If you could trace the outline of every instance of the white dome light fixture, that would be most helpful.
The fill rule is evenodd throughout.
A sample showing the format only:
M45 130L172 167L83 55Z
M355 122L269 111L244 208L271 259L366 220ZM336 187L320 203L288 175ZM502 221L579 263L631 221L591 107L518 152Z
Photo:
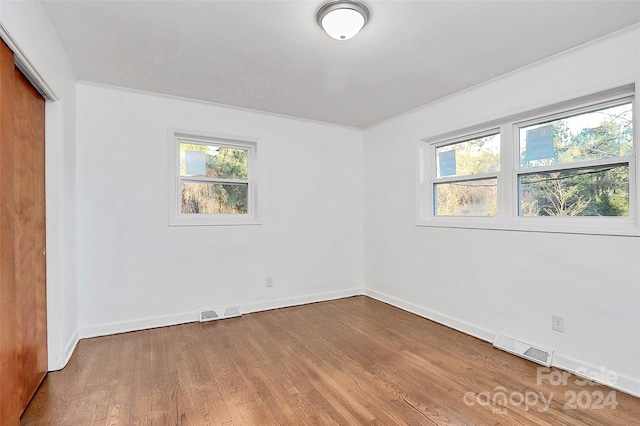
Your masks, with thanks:
M369 19L369 10L363 3L351 0L341 0L337 1L332 1L325 4L318 10L317 17L318 24L322 27L329 36L338 40L347 40L353 37L365 26Z

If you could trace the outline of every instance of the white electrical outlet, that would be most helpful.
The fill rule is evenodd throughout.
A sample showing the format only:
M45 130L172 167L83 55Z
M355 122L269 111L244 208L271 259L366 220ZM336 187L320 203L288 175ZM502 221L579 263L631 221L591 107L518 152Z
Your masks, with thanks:
M273 277L269 276L266 279L266 287L273 287Z
M556 315L552 315L552 330L564 333L564 318L561 316Z

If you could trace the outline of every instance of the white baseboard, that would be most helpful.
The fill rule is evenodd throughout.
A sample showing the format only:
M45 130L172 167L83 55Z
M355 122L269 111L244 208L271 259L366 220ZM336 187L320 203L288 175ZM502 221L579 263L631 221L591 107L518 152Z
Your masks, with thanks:
M250 304L241 306L241 313L250 313L268 310L295 306L344 298L355 296L363 294L363 288L353 288L344 290L312 294L313 295L274 300Z
M48 362L47 369L49 372L53 371L57 371L63 369L67 364L76 347L79 340L78 334L78 330L76 330L68 341L64 347L64 349L60 349L59 353L52 353L52 348L48 346Z
M495 336L495 332L476 326L472 324L433 310L419 306L383 293L370 289L364 289L364 294L377 300L384 302L401 309L415 314L448 327L488 342L492 342Z
M603 368L605 372L612 370L607 370L603 367L569 357L554 351L552 362L552 366L569 372L577 376L589 378L593 381L640 398L640 379L616 373L614 382L607 380L606 375L601 373ZM492 343L497 332L478 327L469 323L427 308L422 307L371 289L364 289L363 294L417 315L485 341Z
M77 329L76 329L66 346L65 348L64 357L64 364L59 368L61 369L65 366L66 366L70 359L80 339L79 334Z
M96 337L154 328L180 324L198 321L198 311L186 313L162 316L142 318L128 321L115 322L78 329L78 334L80 339Z
M129 321L116 322L83 328L78 329L75 343L68 345L72 352L79 339L96 337L167 326L181 324L198 321L198 311L184 313L165 316L142 318ZM293 306L324 301L333 300L362 294L362 288L355 288L331 292L321 293L298 297L274 300L250 304L240 304L241 313L248 313Z
M640 398L640 381L636 378L618 373L607 369L605 367L592 364L554 352L552 366L572 373L580 377L587 378L593 381Z

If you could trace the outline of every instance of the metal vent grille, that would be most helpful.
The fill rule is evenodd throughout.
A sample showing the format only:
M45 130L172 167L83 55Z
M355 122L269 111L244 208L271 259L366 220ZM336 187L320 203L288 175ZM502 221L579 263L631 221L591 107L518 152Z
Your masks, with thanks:
M241 316L240 306L227 306L229 307L210 308L199 311L199 321L204 322L235 317Z
M524 342L519 341L503 335L497 334L492 345L497 348L521 357L546 366L551 366L553 352L548 350L543 349Z
M238 306L233 306L235 307L231 307L225 308L224 315L224 317L230 317L239 316L240 314L240 307Z
M541 362L546 363L549 354L548 352L534 347L531 347L525 351L524 354L531 358L537 359Z
M200 322L213 320L219 318L218 314L213 310L208 310L206 311L201 311L200 314Z

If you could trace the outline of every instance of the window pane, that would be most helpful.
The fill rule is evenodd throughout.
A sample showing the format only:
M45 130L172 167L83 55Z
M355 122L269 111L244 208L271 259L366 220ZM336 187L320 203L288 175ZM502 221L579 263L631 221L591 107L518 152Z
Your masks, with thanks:
M474 180L449 183L436 184L435 197L436 195L436 216L448 215L453 216L495 216L497 213L497 178L492 179Z
M182 182L181 195L181 212L184 214L247 214L248 200L248 184L222 184L191 182Z
M542 123L520 128L520 166L524 168L610 158L631 155L633 147L632 126L632 103L627 103L620 105L572 116L549 122Z
M436 148L436 161L437 177L473 175L474 174L494 172L499 171L500 165L500 134L496 134L440 147Z
M184 143L180 143L180 176L232 179L247 179L247 166L248 150L246 149L224 147L212 145L204 145Z
M588 168L584 168L551 172L533 173L520 176L519 180L521 216L629 216L629 169L628 164Z

